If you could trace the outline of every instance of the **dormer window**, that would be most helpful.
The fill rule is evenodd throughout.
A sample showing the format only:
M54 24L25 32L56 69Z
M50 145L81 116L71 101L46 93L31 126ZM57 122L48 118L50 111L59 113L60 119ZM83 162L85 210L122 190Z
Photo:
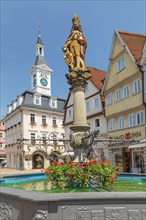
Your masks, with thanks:
M53 98L51 100L51 107L53 108L57 108L57 100Z
M41 105L41 96L39 95L34 95L34 104L39 105Z

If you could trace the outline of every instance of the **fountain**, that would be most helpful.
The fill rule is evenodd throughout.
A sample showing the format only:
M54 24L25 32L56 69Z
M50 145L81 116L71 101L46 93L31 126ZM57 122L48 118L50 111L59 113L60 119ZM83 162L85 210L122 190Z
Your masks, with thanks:
M130 220L135 219L140 220L144 220L146 216L145 199L145 192L128 192L124 193L116 192L90 192L86 193L82 192L74 193L49 193L33 192L9 188L1 187L1 192L0 215L2 219L29 220L31 219L36 220L40 219L43 220L74 220L72 219L81 220ZM83 162L84 158L84 149L90 149L90 148L96 135L98 135L98 130L90 134L89 131L90 127L87 123L86 114L84 89L90 78L90 72L85 63L85 55L87 43L82 31L79 18L76 14L72 20L72 27L71 32L63 48L65 62L67 63L69 72L66 76L67 80L73 91L73 123L71 127L70 144L75 154L75 161Z

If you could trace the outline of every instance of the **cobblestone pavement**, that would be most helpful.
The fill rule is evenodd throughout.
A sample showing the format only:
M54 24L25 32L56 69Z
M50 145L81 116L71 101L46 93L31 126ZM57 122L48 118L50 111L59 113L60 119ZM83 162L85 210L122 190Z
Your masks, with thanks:
M11 168L1 168L0 166L0 176L7 175L23 174L40 173L41 173L45 170L39 169L38 171L38 169L24 170L18 170Z

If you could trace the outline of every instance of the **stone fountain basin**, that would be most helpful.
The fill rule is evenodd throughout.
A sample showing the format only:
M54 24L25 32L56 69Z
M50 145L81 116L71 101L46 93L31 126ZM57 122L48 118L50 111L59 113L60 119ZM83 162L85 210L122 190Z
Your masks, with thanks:
M83 193L85 192L77 193L49 193L33 192L11 188L1 187L0 198L1 198L0 207L0 213L2 209L8 210L11 217L10 219L17 220L37 220L39 219L46 220L44 219L59 220L120 220L118 219L127 220L135 219L138 220L146 220L146 196L145 192L93 192Z

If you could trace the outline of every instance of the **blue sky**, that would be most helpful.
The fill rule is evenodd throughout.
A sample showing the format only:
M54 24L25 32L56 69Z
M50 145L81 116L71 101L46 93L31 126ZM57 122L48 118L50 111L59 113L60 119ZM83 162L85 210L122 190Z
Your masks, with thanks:
M80 1L69 0L65 1L61 0L55 1L35 1L28 0L22 1L15 1L1 0L1 60L0 58L1 64L1 85L0 89L1 95L1 118L7 111L7 105L11 103L12 100L15 100L17 95L22 93L26 90L31 90L31 81L29 71L32 64L34 64L36 55L35 50L38 34L38 22L40 24L42 39L45 46L45 58L49 67L53 70L52 77L52 95L62 98L66 98L69 90L69 86L64 75L68 72L68 68L63 59L63 55L62 48L70 32L72 24L72 19L75 13L79 16L84 35L85 35L88 45L86 52L86 64L93 67L106 71L108 66L108 61L114 29L130 32L134 32L142 34L146 34L146 0L128 1L129 0L118 1L97 1Z

